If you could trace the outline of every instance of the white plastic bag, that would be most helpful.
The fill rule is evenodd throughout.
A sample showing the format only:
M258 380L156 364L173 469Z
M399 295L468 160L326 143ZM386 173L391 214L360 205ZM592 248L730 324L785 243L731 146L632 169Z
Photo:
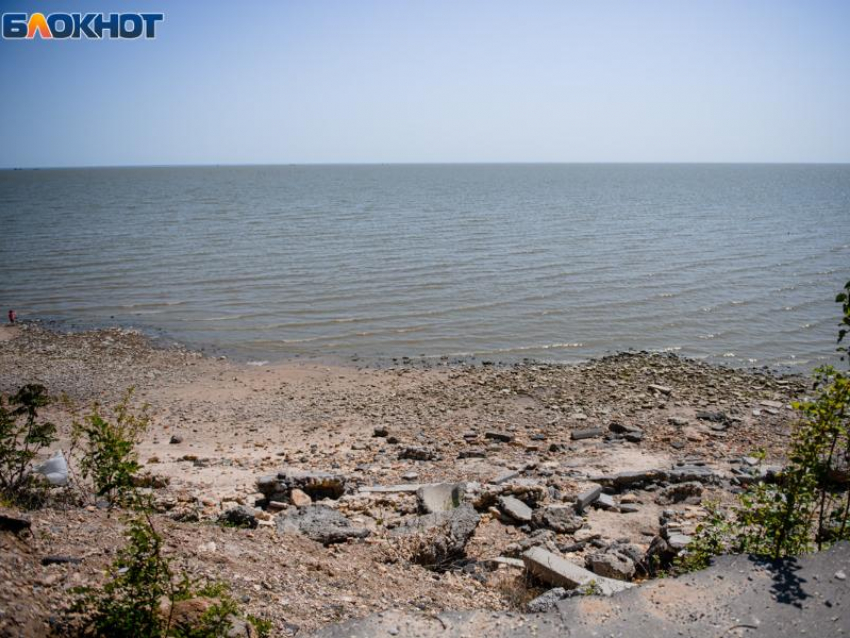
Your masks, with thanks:
M61 450L56 452L53 456L44 463L34 469L34 471L45 476L49 483L54 486L65 486L68 482L68 466L65 458Z

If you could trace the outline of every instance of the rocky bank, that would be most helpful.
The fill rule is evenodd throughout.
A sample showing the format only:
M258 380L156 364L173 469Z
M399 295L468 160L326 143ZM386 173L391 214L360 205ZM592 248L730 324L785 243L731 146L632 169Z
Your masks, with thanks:
M605 594L641 588L686 545L707 499L725 501L754 481L770 480L796 415L788 404L808 391L807 379L759 370L733 370L665 354L627 353L575 365L403 364L382 369L307 362L252 366L202 356L178 347L156 348L139 332L118 329L62 334L26 323L0 339L0 393L9 394L25 383L43 383L54 396L65 393L80 410L93 401L114 402L129 385L136 388L135 400L150 405L152 424L139 449L158 509L156 520L172 552L191 574L227 581L248 612L272 620L275 635L302 635L339 621L385 612L437 614L451 610L537 611L556 608L579 593ZM27 513L3 511L31 522L29 532L0 531L4 585L0 594L0 635L46 635L58 622L75 586L100 583L122 540L122 517L91 504L86 507L52 507ZM67 405L54 404L44 412L60 426L66 452L71 417Z

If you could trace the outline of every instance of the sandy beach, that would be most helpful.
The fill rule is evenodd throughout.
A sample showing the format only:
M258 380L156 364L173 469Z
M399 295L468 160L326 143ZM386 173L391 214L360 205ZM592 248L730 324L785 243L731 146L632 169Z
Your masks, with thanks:
M94 401L112 405L128 386L136 388L135 401L148 404L153 421L138 449L145 470L169 484L154 491L159 529L190 574L226 580L250 613L271 619L278 635L303 634L333 622L384 610L519 609L531 594L522 588L522 571L492 559L515 556L534 539L581 563L589 553L619 541L644 552L659 530L659 516L673 507L685 533L703 513L699 501L728 499L752 464L760 470L777 462L795 415L788 405L808 388L805 378L716 367L666 354L633 353L611 356L579 365L444 365L377 368L294 362L254 366L204 356L181 347L157 348L137 331L114 329L62 335L31 323L0 330L0 393L9 394L25 383L43 383L55 397L65 393L81 411ZM34 535L27 542L3 537L2 568L11 578L0 595L2 635L44 635L57 610L68 603L70 587L100 582L121 541L121 516L92 506L85 509L49 509L30 512ZM249 531L214 524L220 515L238 505L264 504L256 481L283 470L333 473L345 477L345 495L324 502L370 534L365 539L330 545L276 531L277 508L256 509L258 528ZM400 558L393 534L418 514L416 491L386 487L463 482L481 517L465 548L464 565L437 573ZM524 525L480 495L532 494L535 508L566 505L606 475L694 466L711 472L695 497L673 504L659 497L663 485L612 491L613 508L587 507L579 529L566 533ZM56 404L43 412L57 423L63 439L54 448L67 449L71 416ZM57 554L82 558L80 564L42 566L42 557ZM743 457L764 448L765 463ZM283 503L283 515L296 508Z

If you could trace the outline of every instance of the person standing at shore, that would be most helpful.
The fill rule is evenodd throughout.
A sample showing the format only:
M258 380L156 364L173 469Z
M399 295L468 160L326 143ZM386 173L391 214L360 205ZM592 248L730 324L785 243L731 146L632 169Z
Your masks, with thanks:
M15 311L11 308L8 312L9 323L13 325L16 324L17 317Z

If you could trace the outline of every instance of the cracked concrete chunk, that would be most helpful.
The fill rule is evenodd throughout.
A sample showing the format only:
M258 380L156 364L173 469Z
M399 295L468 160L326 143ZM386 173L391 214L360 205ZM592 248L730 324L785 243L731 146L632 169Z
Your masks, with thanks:
M419 510L425 514L452 510L460 505L463 499L465 491L465 487L463 483L441 483L421 486L416 493Z
M581 528L584 524L584 520L576 514L574 509L569 506L551 506L537 509L532 516L532 521L535 527L544 527L552 530L558 533L572 534Z
M537 578L552 585L572 589L580 587L589 586L594 582L599 593L608 596L635 586L633 584L604 577L596 574L540 547L535 547L525 552L522 557L528 571Z
M370 534L368 529L356 526L336 510L324 505L313 505L300 508L295 512L282 514L276 518L276 527L279 534L301 534L325 545L344 542L352 538L364 538Z
M520 522L530 522L533 514L532 509L527 505L518 499L512 496L501 496L498 501L500 510L514 520Z

